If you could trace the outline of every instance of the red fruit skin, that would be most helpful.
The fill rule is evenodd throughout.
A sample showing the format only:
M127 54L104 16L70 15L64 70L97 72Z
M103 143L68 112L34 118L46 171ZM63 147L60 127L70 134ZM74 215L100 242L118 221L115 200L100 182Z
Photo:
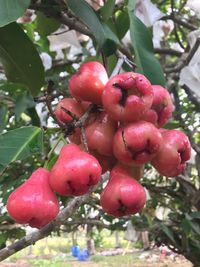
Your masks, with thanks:
M63 147L60 153L59 157L51 171L50 178L50 185L54 191L61 195L68 196L72 195L75 196L79 196L87 193L91 186L95 185L100 181L101 175L102 170L100 165L96 158L89 154L85 152L80 150L78 146L74 144L68 144Z
M69 111L70 111L78 118L79 118L84 114L84 110L82 106L74 99L70 98L65 98L61 100L60 100L57 105L55 109L55 115L58 120L63 123L67 123L73 121L73 118L65 112L62 108L62 107Z
M150 109L153 99L153 91L151 85L149 81L144 75L132 72L126 72L128 73L123 73L115 76L109 80L105 87L102 97L103 106L108 114L112 119L123 122L131 122L140 120L140 119L146 111Z
M140 183L131 177L124 171L114 171L114 173L111 172L110 180L102 192L100 198L100 203L104 211L111 215L115 217L120 217L128 215L135 214L140 211L144 207L146 200L146 194L144 189Z
M173 109L173 105L171 97L169 93L166 89L159 85L152 85L153 93L153 102L150 110L149 110L143 115L142 119L144 120L152 123L158 127L163 127L172 116Z
M112 148L113 139L114 135L117 130L117 122L112 120L105 112L103 112L97 116L95 121L89 125L85 127L85 131L88 147L90 150L94 150L100 154L103 155L107 156L111 156L113 155Z
M57 215L59 211L59 205L58 201L51 188L49 184L49 171L43 168L39 168L33 172L31 176L20 186L11 193L8 199L7 204L7 209L9 214L17 223L24 224L28 224L32 227L41 228L47 224L54 219Z
M138 166L131 166L125 165L120 162L116 162L118 163L113 167L111 172L111 176L117 173L118 175L118 173L122 173L130 176L136 180L138 180L143 177L144 171L144 165Z
M108 80L107 72L101 63L94 61L93 61L82 64L78 71L75 75L73 75L69 81L69 90L72 96L79 100L89 101L98 105L102 105L102 95L104 88L104 87Z
M124 164L131 165L129 166L136 165L141 165L150 161L156 154L161 149L162 143L162 136L158 129L151 123L143 121L138 121L140 122L131 123L121 128L119 128L114 137L113 142L113 152L115 156L118 160Z
M164 130L166 131L162 131L163 143L163 145L161 149L157 154L152 160L151 163L157 170L160 174L165 176L174 177L180 175L184 170L186 166L186 161L190 159L191 153L191 146L187 136L182 132L178 130Z

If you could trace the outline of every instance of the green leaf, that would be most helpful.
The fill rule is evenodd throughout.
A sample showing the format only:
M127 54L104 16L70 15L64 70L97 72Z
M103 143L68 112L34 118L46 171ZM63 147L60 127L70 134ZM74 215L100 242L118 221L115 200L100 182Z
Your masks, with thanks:
M164 224L160 224L160 227L161 229L171 241L175 244L176 244L176 241L175 241L173 233L170 228L169 228L165 225Z
M129 11L133 11L132 12L134 11L137 0L129 0L128 3L127 8L128 6Z
M0 132L2 132L2 131L6 125L8 118L8 114L7 116L8 109L6 105L1 105L0 110Z
M190 222L186 219L184 218L181 223L181 228L182 226L183 230L187 236L191 233L191 226Z
M200 212L195 212L191 213L188 215L190 219L200 219Z
M2 245L6 245L6 242L8 238L8 233L7 232L3 232L1 233L0 234L0 248Z
M105 21L107 20L112 16L115 5L115 0L107 0L107 1L104 5L100 10L100 14L101 14L103 20Z
M137 70L138 72L143 74L150 80L152 84L159 84L163 86L165 85L165 80L163 71L159 62L155 56L153 52L152 36L148 28L135 16L131 10L128 11L129 14L130 24L130 32L132 43L135 53L136 58Z
M115 23L117 35L119 39L122 39L124 37L128 30L130 25L128 13L124 11L119 10L119 11L116 12L115 17Z
M96 40L100 47L101 48L105 41L104 29L98 17L95 12L89 4L83 0L67 0L67 2L68 6L75 15L84 22L84 23L91 31Z
M22 128L15 129L0 135L0 171L3 171L10 163L15 161L18 160L22 160L27 158L28 156L33 155L36 153L42 153L43 145L43 133L41 129L37 127L20 127Z
M105 39L106 39L104 43L102 48L104 52L107 57L111 55L116 51L117 47L118 43L119 45L119 40L115 33L113 32L107 24L103 23L104 31L105 35Z
M11 82L20 83L26 85L30 92L34 96L39 93L40 89L44 84L44 68L42 62L38 53L33 44L21 28L20 26L15 23L12 23L4 27L0 28L0 60L6 73L7 79Z
M60 24L60 22L52 18L49 18L42 13L41 12L37 12L37 17L36 24L37 30L41 36L47 36L53 32L54 32L59 28Z
M25 11L28 7L30 2L30 0L0 0L0 27L4 26L16 20L23 15Z
M27 92L28 91L25 91L23 92L17 96L15 106L14 112L15 111L16 120L20 120L19 119L21 115L21 113L22 113L28 108L34 107L35 105L34 101L33 100Z
M27 114L31 117L32 123L33 126L37 126L40 127L41 123L40 124L40 119L36 110L35 107L29 107L31 108L27 108Z

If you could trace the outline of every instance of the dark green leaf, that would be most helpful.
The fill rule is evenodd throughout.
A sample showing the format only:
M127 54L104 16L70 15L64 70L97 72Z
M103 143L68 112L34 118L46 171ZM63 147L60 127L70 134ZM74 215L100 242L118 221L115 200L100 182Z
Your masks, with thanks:
M40 124L40 119L37 112L36 111L35 107L29 107L31 108L27 108L27 112L30 117L31 117L33 127L34 126L36 126L40 127L41 123Z
M26 91L24 90L26 90L26 86L25 86L22 84L13 83L9 82L2 82L4 83L0 83L0 90L8 92L12 95L12 94L16 94L16 92Z
M27 86L30 91L32 95L36 95L39 93L40 89L44 84L44 69L40 58L38 53L33 44L20 27L16 23L12 23L0 29L0 60L5 70L8 80L12 82L21 83Z
M30 0L0 0L0 27L4 26L16 20L23 15L25 11L28 7L30 2Z
M0 247L3 245L7 246L6 245L6 241L8 237L8 233L6 232L2 232L4 233L0 233Z
M8 110L6 105L1 105L0 110L0 132L3 130L6 124L8 119L7 112Z
M41 153L43 148L43 133L41 129L36 127L22 127L8 132L0 135L0 171L3 171L10 163L15 161L18 160L22 160L27 158L27 157L36 153Z
M23 92L17 96L15 106L14 112L15 111L16 120L20 120L19 119L21 115L21 113L23 113L27 108L34 107L35 105L34 101L33 100L30 96L26 91Z
M187 219L183 219L181 223L181 228L182 226L183 230L187 236L188 235L189 235L191 231L191 227L190 223Z
M104 5L100 10L100 13L104 21L108 20L112 15L115 5L115 0L107 0L107 1Z
M165 80L164 76L163 71L159 62L155 56L153 52L152 36L148 28L135 16L131 10L129 10L130 26L130 33L133 47L135 52L136 58L137 70L138 72L143 74L150 80L152 84L159 84L164 86L165 84Z
M85 24L91 31L97 42L100 47L104 44L105 40L104 30L102 25L98 17L95 12L89 4L83 0L67 0L67 3L72 12L85 23Z
M107 57L111 55L115 52L117 48L117 44L119 44L119 40L115 33L111 30L107 24L103 23L104 31L105 35L105 39L106 39L105 43L104 43L102 48L104 52Z
M161 229L171 241L175 244L176 244L176 241L175 241L173 233L170 228L169 228L165 225L164 224L160 224L160 227Z
M42 13L41 12L37 12L37 21L36 19L37 30L41 36L47 36L58 29L60 25L60 22L52 18L49 18Z
M127 12L119 10L119 11L116 12L115 17L115 27L116 25L117 37L118 35L119 39L122 39L124 37L127 32L129 28L130 23L129 21L129 17Z

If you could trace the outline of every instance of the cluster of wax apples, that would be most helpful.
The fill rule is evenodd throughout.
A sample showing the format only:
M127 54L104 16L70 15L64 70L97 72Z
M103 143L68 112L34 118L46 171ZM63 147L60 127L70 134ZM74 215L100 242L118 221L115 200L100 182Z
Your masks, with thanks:
M50 172L43 168L37 169L28 180L13 192L8 199L7 208L10 216L20 223L27 223L31 226L40 228L55 218L59 210L59 204L54 192L64 196L78 196L87 193L91 187L97 184L103 172L110 170L110 179L101 194L100 201L103 210L112 215L118 217L137 213L144 207L146 199L145 190L138 181L142 175L145 162L152 164L160 174L171 177L175 177L184 171L186 162L190 157L191 147L187 137L184 133L178 130L169 130L162 128L172 115L173 107L171 98L167 90L158 85L152 85L144 75L132 72L121 73L109 79L103 66L97 62L89 62L82 65L78 71L69 81L69 90L72 97L62 99L58 104L55 110L55 115L60 122L66 124L73 121L74 117L78 119L83 115L91 104L97 104L97 111L91 112L84 126L87 144L89 149L89 153L84 151L81 138L81 131L77 128L69 138L71 143L63 147L57 161ZM72 113L66 113L66 109Z

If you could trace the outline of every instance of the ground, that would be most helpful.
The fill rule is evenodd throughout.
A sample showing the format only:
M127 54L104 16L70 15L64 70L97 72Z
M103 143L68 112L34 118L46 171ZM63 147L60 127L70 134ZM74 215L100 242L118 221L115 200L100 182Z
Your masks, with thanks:
M143 251L141 244L135 243L131 243L124 239L124 233L119 233L119 237L121 246L121 249L115 249L115 240L114 235L105 230L101 233L102 237L99 247L96 250L95 255L91 256L87 261L83 262L78 261L77 258L71 257L71 249L72 243L71 234L67 234L62 237L49 237L43 240L36 242L36 244L17 253L0 263L0 267L134 267L186 267L192 267L191 263L187 261L184 257L176 255L171 252L166 256L162 255L159 249L153 249L149 251ZM81 249L85 249L86 240L84 234L79 233L77 242Z

